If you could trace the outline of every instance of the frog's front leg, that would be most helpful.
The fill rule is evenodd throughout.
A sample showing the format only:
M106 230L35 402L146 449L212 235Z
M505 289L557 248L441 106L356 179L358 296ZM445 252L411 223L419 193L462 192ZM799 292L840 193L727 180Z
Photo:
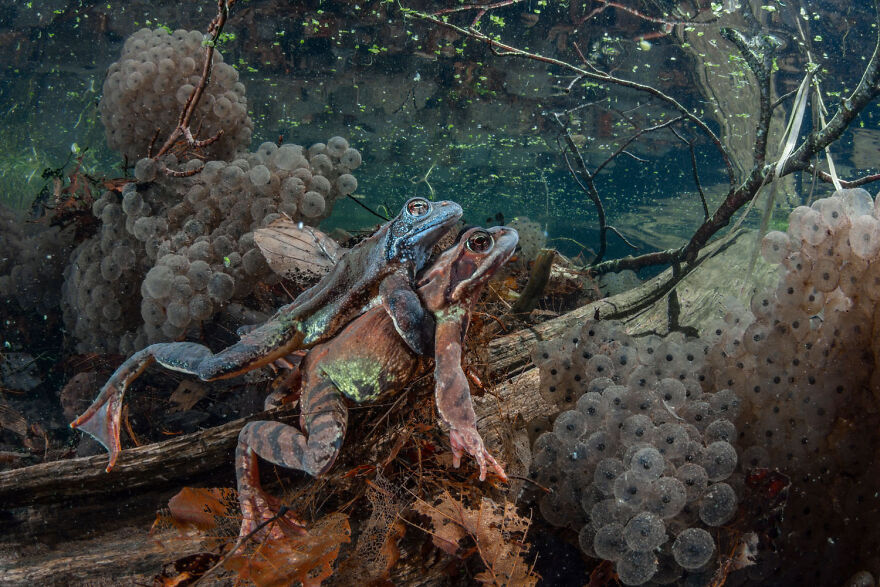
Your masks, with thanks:
M119 435L121 418L122 400L127 387L150 365L155 362L169 369L197 376L201 379L207 381L232 377L267 364L287 354L295 347L301 337L298 332L285 330L277 323L269 322L245 336L237 343L215 354L208 348L196 343L182 342L153 344L129 357L111 376L89 408L69 425L73 428L79 428L99 441L109 452L108 472L115 465L120 449Z
M248 423L241 431L236 452L236 467L239 497L243 518L240 535L247 535L261 522L274 516L273 499L262 490L259 480L257 456L277 465L306 472L317 477L327 472L333 465L343 442L347 425L347 409L344 398L332 382L326 379L320 379L315 386L304 389L300 402L302 412L301 421L302 432L294 427L277 422L261 421Z
M384 308L391 318L397 332L415 354L423 356L430 356L433 352L435 323L432 314L425 310L419 297L410 285L410 278L403 272L396 272L386 277L380 284L379 292Z
M435 349L435 401L441 417L450 429L450 440L453 453L453 465L459 467L461 456L466 452L476 458L480 471L480 481L485 479L487 469L490 465L497 475L506 481L507 477L503 469L486 449L476 426L476 419L467 379L461 366L462 352L461 345L464 323L460 316L437 317Z

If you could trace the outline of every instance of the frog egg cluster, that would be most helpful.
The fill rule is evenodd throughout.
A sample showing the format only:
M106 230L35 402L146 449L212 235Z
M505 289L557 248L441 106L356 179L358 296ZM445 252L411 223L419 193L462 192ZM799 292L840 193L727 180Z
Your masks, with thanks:
M590 556L614 561L621 581L629 586L675 579L685 571L699 571L711 563L718 549L705 527L719 527L733 518L738 502L734 489L726 482L737 467L738 455L731 442L737 437L734 422L740 409L739 397L730 390L704 394L698 373L702 370L706 349L705 343L676 333L664 338L653 336L632 339L618 322L591 320L557 339L536 345L531 357L540 370L542 396L562 409L553 422L553 430L537 437L532 450L532 479L555 490L540 500L540 512L550 523L579 530L580 547Z
M716 384L737 389L744 401L748 422L743 428L745 446L753 445L755 454L792 473L819 470L837 457L827 444L839 406L858 396L858 391L870 383L876 388L875 357L880 356L880 339L872 335L880 325L880 318L875 311L880 295L880 223L873 198L863 189L841 190L809 207L801 206L792 211L787 232L769 232L761 243L764 259L780 266L780 277L775 287L754 293L748 309L731 303L724 320L709 326L703 338L713 342L707 373L714 375Z
M144 156L158 129L160 142L176 127L179 114L200 80L205 58L202 32L177 30L170 34L164 29L145 29L138 31L126 39L120 60L110 65L99 107L108 145L132 161ZM238 149L250 144L253 124L248 115L244 84L238 81L238 72L230 65L223 63L222 55L215 48L211 78L192 118L192 128L198 130L200 140L212 137L222 129L223 133L219 140L204 149L208 156L220 159L231 159Z
M92 213L101 220L99 232L79 245L74 251L64 272L64 282L61 288L62 301L61 306L66 327L77 339L77 352L129 352L135 348L135 330L139 322L139 301L137 293L147 261L142 244L126 231L126 220L118 193L107 191L93 204ZM147 342L142 336L137 342L143 347Z
M707 327L702 338L712 344L707 356L706 378L716 386L733 388L742 400L739 444L744 468L765 467L778 470L792 481L782 531L785 536L778 565L771 582L778 584L828 584L851 572L855 555L875 562L880 536L877 530L876 424L867 414L876 413L880 387L880 371L877 367L880 325L880 228L878 202L862 189L842 190L791 212L787 231L767 233L760 246L765 259L779 268L777 284L754 294L746 307L728 301L725 318ZM818 563L805 565L785 563L815 559Z
M73 249L74 231L72 227L65 228L35 224L28 232L22 228L22 222L12 210L0 204L0 298L14 299L21 310L33 310L43 315L59 305L60 277Z
M547 238L546 232L539 222L532 220L525 216L517 216L508 223L508 226L515 229L521 237L518 245L525 260L530 261L536 259L540 250L546 246Z
M162 174L158 161L139 159L134 170L137 182L126 185L121 195L108 191L94 204L93 213L102 220L100 233L82 245L75 267L71 267L65 289L66 321L84 348L127 353L149 343L179 339L211 318L226 303L248 297L257 282L275 280L254 240L253 231L283 216L312 225L329 215L336 200L356 190L357 182L352 173L361 163L361 155L343 138L337 136L308 148L292 144L263 143L254 153L244 153L233 161L185 162L183 168L198 165L199 173L183 179ZM180 164L169 156L161 164L175 168ZM103 303L109 290L118 300L112 304ZM118 318L108 320L105 311Z

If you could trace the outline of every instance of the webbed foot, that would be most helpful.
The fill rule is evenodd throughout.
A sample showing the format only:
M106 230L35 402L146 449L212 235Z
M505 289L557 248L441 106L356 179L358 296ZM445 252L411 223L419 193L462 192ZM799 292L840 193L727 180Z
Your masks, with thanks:
M473 456L477 461L480 471L480 482L485 480L488 467L491 466L494 472L504 481L509 481L503 469L489 452L485 449L482 438L476 429L468 428L461 429L451 429L449 434L453 455L453 464L455 468L459 468L461 459L465 452Z
M109 454L109 461L106 467L108 473L115 465L121 448L120 441L120 429L123 391L118 390L110 381L101 390L98 396L84 413L70 423L70 427L87 433L103 445Z

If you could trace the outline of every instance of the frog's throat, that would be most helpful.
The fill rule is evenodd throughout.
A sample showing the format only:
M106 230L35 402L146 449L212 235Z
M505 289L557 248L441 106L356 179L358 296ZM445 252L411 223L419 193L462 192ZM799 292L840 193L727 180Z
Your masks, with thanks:
M384 373L380 361L362 358L354 359L341 359L329 361L320 367L323 372L344 395L357 402L369 401L379 396L388 383L394 381L394 376L389 373Z

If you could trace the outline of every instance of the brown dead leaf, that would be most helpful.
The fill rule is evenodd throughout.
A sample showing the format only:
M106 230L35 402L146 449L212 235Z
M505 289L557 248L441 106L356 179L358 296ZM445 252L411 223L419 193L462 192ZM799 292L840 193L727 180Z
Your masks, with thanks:
M349 566L345 570L348 575L357 577L367 583L371 583L384 579L388 579L389 573L399 559L400 555L398 544L405 534L405 527L399 517L400 513L408 506L408 500L404 499L399 488L377 471L373 482L369 483L366 495L372 507L371 516L361 528L353 556L345 562Z
M170 401L172 405L168 411L170 413L190 410L194 407L196 403L206 396L207 392L207 387L194 381L186 380L182 380L170 397Z
M177 540L202 540L208 548L230 541L237 536L241 520L236 490L229 488L193 488L185 487L169 501L169 507L159 511L150 532L154 539L162 546L173 551Z
M251 552L234 555L224 563L224 567L237 573L241 579L252 582L259 587L281 587L301 582L304 587L316 587L333 574L333 566L342 544L350 542L350 528L347 516L341 513L332 513L318 520L305 535L287 536L281 539L269 539L257 545Z
M14 408L5 402L0 401L0 429L6 429L22 437L26 437L28 432L28 424L26 419Z
M476 544L476 550L487 568L475 577L482 583L492 585L534 586L538 579L524 559L527 549L525 535L531 522L517 513L514 505L508 502L500 505L486 497L482 498L479 508L469 508L445 490L430 504L420 500L414 506L416 511L430 518L433 530L432 534L435 545L451 554L457 552L460 540L468 535Z
M266 227L255 231L254 240L262 252L272 270L277 274L292 280L311 279L322 277L334 266L345 251L338 243L316 228L293 222L285 218L279 218Z

